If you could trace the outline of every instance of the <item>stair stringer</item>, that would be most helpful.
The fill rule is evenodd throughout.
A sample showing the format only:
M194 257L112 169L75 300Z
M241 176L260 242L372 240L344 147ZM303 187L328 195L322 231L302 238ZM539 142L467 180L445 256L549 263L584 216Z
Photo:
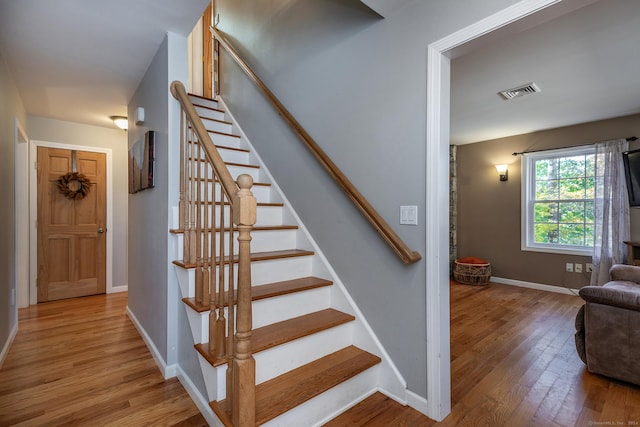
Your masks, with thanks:
M330 278L334 283L330 291L331 306L336 309L355 316L352 335L353 339L353 344L364 350L377 355L382 359L382 363L374 369L378 370L377 381L374 388L363 393L360 398L356 397L346 406L325 418L324 423L376 391L380 391L403 405L408 405L410 393L407 389L406 381L401 374L354 300L298 215L252 144L223 100L220 96L217 100L225 112L228 121L232 122L234 130L241 136L242 143L246 144L255 162L260 165L262 173L271 184L272 199L284 203L284 219L298 225L299 231L306 239L299 239L298 246L302 249L312 250L316 253L313 259L313 274L320 277Z

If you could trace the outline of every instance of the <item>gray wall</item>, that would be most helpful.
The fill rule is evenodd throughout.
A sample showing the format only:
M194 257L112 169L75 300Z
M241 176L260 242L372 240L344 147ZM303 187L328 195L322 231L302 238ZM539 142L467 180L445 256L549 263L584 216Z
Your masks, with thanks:
M127 148L127 133L119 129L113 129L69 122L36 116L29 116L29 137L34 140L112 149L112 176L107 178L111 180L113 203L113 225L107 232L112 234L113 244L111 256L112 260L112 287L126 286L128 282L127 273L127 215L128 193L127 175L128 171Z
M463 8L449 1L414 1L383 20L359 1L303 0L217 0L220 26L271 89L407 244L424 255L428 241L425 237L425 180L426 54L428 44L515 2L510 0L476 2ZM409 390L426 397L425 265L423 261L406 267L364 219L266 103L228 57L222 57L223 97L364 314L408 383ZM419 205L419 226L399 226L399 205Z
M521 158L512 156L512 152L556 148L593 143L600 141L640 135L640 114L614 119L594 122L511 137L458 146L458 257L479 256L492 262L492 275L503 278L563 287L576 288L589 284L590 273L565 273L565 263L591 263L590 257L534 252L521 250ZM631 236L634 241L640 239L640 209L631 209ZM509 178L507 182L499 182L494 164L509 164Z
M16 117L26 131L27 122L26 111L4 58L0 52L0 195L0 255L0 352L4 349L12 332L17 326L17 292L13 304L11 300L11 290L15 288L15 279L16 275L15 266L15 206L14 157L15 153L14 140L14 121Z
M167 96L168 80L168 41L166 37L161 45L128 106L128 113L130 117L136 107L145 107L145 121L144 126L131 127L128 132L128 143L129 149L148 130L155 130L155 188L145 190L129 196L129 234L128 238L129 252L129 308L137 318L160 353L165 362L167 361L167 282L168 214L168 101Z
M169 236L172 220L172 207L177 206L179 198L179 136L180 122L179 107L168 91L171 81L179 80L186 84L187 74L187 38L168 32L128 106L128 114L131 118L135 109L142 106L145 110L145 123L140 126L130 125L128 139L129 147L149 130L156 131L155 187L129 196L129 308L140 322L166 364L170 366L178 364L204 396L206 393L186 315L180 295L173 264L175 255Z

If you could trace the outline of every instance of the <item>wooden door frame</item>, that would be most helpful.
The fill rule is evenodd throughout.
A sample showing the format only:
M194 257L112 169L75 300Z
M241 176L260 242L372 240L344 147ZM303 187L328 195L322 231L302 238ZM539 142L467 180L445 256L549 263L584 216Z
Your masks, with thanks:
M450 60L448 55L453 49L506 26L561 1L559 0L523 0L428 45L427 50L426 156L425 165L428 172L426 182L426 237L427 245L424 264L426 271L426 330L427 352L427 397L424 408L426 415L437 421L443 420L451 411L450 331L449 282L449 163L450 123L449 119L450 97Z
M113 285L113 276L112 272L113 264L113 192L112 183L113 175L112 150L107 148L84 146L37 140L30 140L30 183L29 187L30 201L30 209L29 228L30 232L29 257L30 272L29 277L29 300L31 305L37 304L37 231L36 225L38 212L37 207L37 171L36 167L37 155L37 147L43 147L101 153L106 154L106 201L107 205L106 214L106 226L107 230L106 243L106 294L115 292Z

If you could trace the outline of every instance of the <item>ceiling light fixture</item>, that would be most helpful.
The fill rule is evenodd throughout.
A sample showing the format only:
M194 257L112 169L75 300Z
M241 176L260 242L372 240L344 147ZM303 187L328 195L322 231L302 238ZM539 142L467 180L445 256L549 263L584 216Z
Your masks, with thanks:
M126 131L128 128L128 118L125 116L110 116L111 120L121 129L122 129Z

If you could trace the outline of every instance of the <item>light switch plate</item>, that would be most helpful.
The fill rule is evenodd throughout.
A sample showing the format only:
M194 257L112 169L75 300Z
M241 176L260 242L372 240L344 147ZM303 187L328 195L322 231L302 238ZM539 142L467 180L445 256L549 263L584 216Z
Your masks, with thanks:
M418 206L400 206L400 225L418 225L417 219L418 211Z

